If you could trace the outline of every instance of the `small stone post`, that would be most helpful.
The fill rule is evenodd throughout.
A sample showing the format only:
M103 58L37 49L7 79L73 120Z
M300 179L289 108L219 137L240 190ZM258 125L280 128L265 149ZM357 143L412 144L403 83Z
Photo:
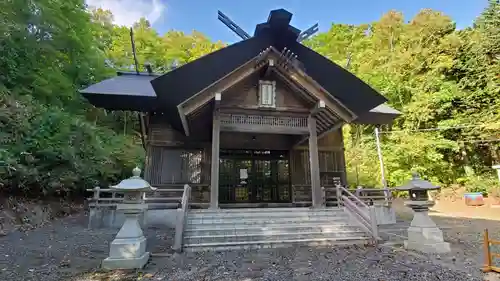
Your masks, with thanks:
M157 189L152 187L144 180L140 177L141 171L138 167L133 170L133 177L121 181L118 185L110 187L118 192L124 193L124 198L123 203L117 206L117 211L123 211L125 215L125 220L122 227L111 244L109 257L102 261L102 267L106 269L142 269L149 259L150 253L146 251L146 239L141 228L139 221L139 217L142 212L147 209L147 204L144 203L143 194L147 191L151 191Z
M431 219L428 214L429 207L433 206L434 202L428 200L428 191L439 189L441 187L435 186L428 181L421 179L417 173L413 173L411 181L404 186L397 188L399 190L408 191L410 196L410 201L405 202L406 205L414 210L414 216L408 231L408 239L404 243L405 248L419 251L427 253L445 253L450 252L450 244L444 241L442 232Z

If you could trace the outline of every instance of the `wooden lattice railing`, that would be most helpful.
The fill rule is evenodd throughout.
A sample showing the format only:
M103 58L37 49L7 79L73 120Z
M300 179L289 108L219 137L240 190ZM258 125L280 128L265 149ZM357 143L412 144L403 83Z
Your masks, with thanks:
M271 126L276 127L299 128L307 128L307 117L289 117L275 116L257 115L235 114L221 114L220 118L221 124L234 125L252 125Z

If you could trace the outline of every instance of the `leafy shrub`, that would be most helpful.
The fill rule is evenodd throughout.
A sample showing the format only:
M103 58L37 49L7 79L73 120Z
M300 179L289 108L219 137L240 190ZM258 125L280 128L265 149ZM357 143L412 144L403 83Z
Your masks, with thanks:
M68 195L82 192L86 188L90 188L99 184L104 186L110 183L114 183L128 174L134 166L142 162L143 154L142 148L134 144L130 136L121 136L109 129L95 126L82 118L57 107L37 104L29 98L15 99L8 95L2 95L0 99L0 124L2 128L0 138L0 191L33 197L44 195Z
M464 185L465 185L467 193L468 192L480 192L484 194L485 195L494 195L491 193L495 193L495 190L498 189L498 183L494 178L486 176L473 176L465 179Z

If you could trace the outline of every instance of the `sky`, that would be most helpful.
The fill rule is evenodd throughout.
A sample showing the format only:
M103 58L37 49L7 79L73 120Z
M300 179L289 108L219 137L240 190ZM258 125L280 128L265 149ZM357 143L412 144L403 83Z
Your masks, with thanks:
M458 28L463 28L471 25L473 21L487 5L487 0L326 0L309 1L303 0L254 0L248 1L210 0L85 0L89 5L111 10L115 17L115 24L130 26L141 17L147 18L161 35L171 29L187 32L194 30L202 32L213 40L220 40L227 43L232 43L242 40L217 19L217 10L221 11L252 36L256 24L266 21L270 11L274 9L283 8L290 11L293 15L291 24L303 31L318 22L320 31L327 31L332 23L358 24L363 23L368 23L378 20L383 14L392 9L402 11L407 21L423 8L431 8L442 12L451 17L456 23Z

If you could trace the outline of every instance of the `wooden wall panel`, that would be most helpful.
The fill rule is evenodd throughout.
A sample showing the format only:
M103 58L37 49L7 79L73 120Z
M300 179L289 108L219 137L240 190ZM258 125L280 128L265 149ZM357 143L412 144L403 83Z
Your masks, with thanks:
M280 80L276 80L276 102L277 106L282 107L286 107L292 109L296 108L299 109L311 109L313 105L307 102L296 93L288 86Z
M203 162L203 150L179 149L167 147L155 146L150 146L151 158L150 165L151 175L150 184L155 185L184 184L199 184L203 182L202 170Z
M258 90L260 75L261 74L257 73L248 78L230 88L224 92L222 94L221 106L253 107L258 106L259 97L258 94ZM292 109L310 109L312 106L295 93L284 83L275 77L271 76L268 80L276 81L276 107L280 107Z
M149 120L148 129L149 129L148 136L148 142L153 145L176 146L181 144L186 141L186 137L182 133L177 131L171 127L169 123L161 116L151 116Z
M221 149L245 149L268 150L288 150L297 142L298 136L288 135L273 134L249 133L221 132L221 143L220 145Z

